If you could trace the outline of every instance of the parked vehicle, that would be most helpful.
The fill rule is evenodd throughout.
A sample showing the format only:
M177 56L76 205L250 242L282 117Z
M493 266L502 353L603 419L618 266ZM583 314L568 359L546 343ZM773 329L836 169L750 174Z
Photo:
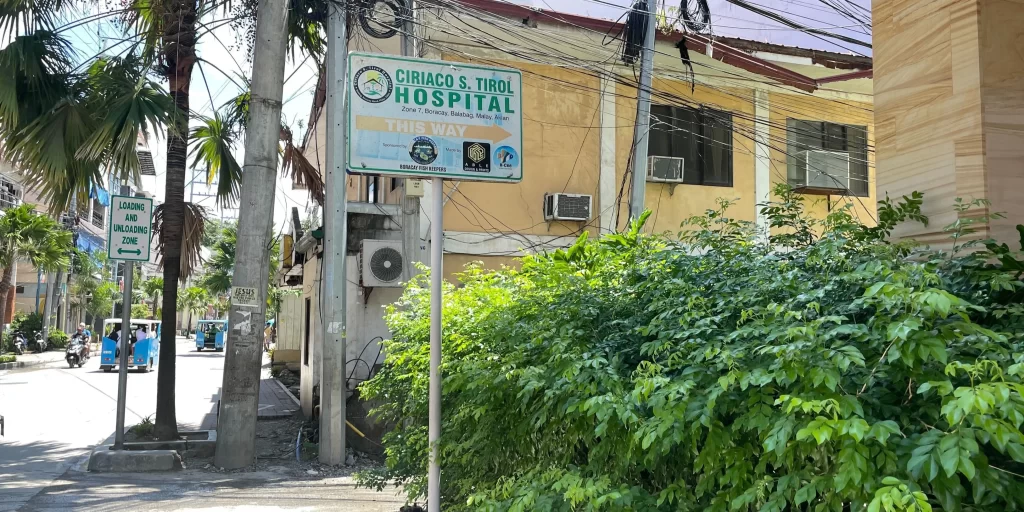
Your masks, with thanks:
M34 338L29 345L29 348L35 350L38 354L46 351L48 347L47 341L45 340L41 331L37 331L34 336Z
M73 368L77 365L80 369L90 357L90 351L87 337L83 334L75 334L70 340L66 352L66 360L70 368Z
M27 349L28 344L23 333L19 330L13 332L13 349L16 355L22 355Z
M196 327L195 338L197 351L201 351L205 348L223 351L226 342L227 330L227 320L199 320Z
M127 348L129 352L128 368L135 367L142 372L147 372L152 370L159 360L159 351L161 327L161 321L145 319L132 319L130 325L120 333L119 337L127 343L122 343L122 348ZM116 325L121 325L121 319L112 318L104 320L100 367L104 372L109 372L115 368L119 362L118 342L110 337ZM135 333L141 325L146 327L147 337L139 342L135 338Z

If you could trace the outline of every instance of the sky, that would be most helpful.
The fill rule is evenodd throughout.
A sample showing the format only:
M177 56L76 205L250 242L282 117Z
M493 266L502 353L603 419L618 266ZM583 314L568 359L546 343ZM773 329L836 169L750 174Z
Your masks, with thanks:
M239 45L231 25L218 23L227 14L215 13L201 22L219 26L201 37L197 49L198 54L211 64L199 64L193 71L191 92L192 110L207 115L240 92L238 75L251 76L253 64L247 60L244 45ZM850 53L870 54L870 49L827 40L793 29L724 0L708 0L712 16L713 34L787 45ZM870 42L870 28L856 25L826 4L855 4L870 10L870 0L745 0L758 7L782 14L805 26L827 30ZM305 60L296 52L286 65L282 115L299 144L305 131L317 78L316 64L310 60ZM498 0L555 11L616 20L629 8L630 0ZM105 48L110 51L124 47L112 40L123 36L108 20L87 24L69 31L69 37L83 59L90 58ZM279 231L287 221L291 207L298 207L302 218L310 202L305 190L291 190L290 180L279 176L276 184L274 230ZM161 137L149 141L157 173L150 192L163 201L166 161L165 140ZM214 207L212 198L203 199L200 194L211 192L202 178L194 182L189 178L185 198L209 207L212 217L237 217L237 210L222 211ZM243 163L243 148L236 150L236 158ZM665 0L665 5L678 5L677 0Z

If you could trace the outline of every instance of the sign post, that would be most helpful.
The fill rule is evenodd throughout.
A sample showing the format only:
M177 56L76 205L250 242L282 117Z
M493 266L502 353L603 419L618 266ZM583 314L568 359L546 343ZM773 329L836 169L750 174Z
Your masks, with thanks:
M522 180L522 75L518 70L449 62L353 52L349 54L348 70L350 93L348 125L347 168L350 173L431 178L431 305L428 439L431 447L428 476L428 511L440 511L440 473L437 444L441 433L441 404L442 308L444 180L479 181L516 183Z
M108 259L125 261L122 294L122 320L119 338L120 351L118 363L119 373L115 438L114 449L123 449L126 399L127 371L130 347L131 301L135 261L146 261L150 259L152 213L153 209L152 199L148 198L119 195L113 195L111 200L110 223L107 236Z

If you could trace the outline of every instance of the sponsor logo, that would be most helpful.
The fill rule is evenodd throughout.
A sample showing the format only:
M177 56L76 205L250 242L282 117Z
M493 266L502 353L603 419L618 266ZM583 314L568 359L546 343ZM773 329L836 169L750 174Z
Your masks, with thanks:
M482 142L466 141L463 144L463 172L472 172L489 173L491 169L490 144Z
M520 164L519 156L515 150L515 149L509 146L500 146L494 151L493 159L497 167L509 169L518 167Z
M409 154L413 161L421 165L427 165L433 162L438 157L438 149L436 143L428 137L422 136L418 136L414 138L409 147Z
M358 96L365 101L371 103L380 103L389 98L393 90L393 83L389 74L382 68L375 66L365 66L357 71L353 77L353 82L355 91Z

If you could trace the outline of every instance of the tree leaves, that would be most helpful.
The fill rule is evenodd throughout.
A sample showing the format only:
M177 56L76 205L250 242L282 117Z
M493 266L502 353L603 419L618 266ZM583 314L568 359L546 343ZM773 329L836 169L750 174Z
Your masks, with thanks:
M523 258L521 270L486 272L473 266L445 289L444 431L440 451L445 475L444 510L645 511L708 510L835 510L924 511L933 509L1010 510L1024 508L1024 488L1019 480L1024 456L1024 311L1014 312L1024 285L1013 269L998 270L999 258L914 255L835 215L826 225L805 217L793 196L765 210L779 230L790 230L764 244L751 227L727 217L728 202L691 222L679 240L645 235L637 227L593 241L583 236L570 249ZM374 413L393 428L386 437L388 468L362 479L368 485L404 484L413 500L422 492L425 480L429 321L428 273L418 276L386 317L395 338L386 343L387 361L379 374L359 388L363 397L381 404ZM891 204L886 223L914 214L914 205L901 212Z

